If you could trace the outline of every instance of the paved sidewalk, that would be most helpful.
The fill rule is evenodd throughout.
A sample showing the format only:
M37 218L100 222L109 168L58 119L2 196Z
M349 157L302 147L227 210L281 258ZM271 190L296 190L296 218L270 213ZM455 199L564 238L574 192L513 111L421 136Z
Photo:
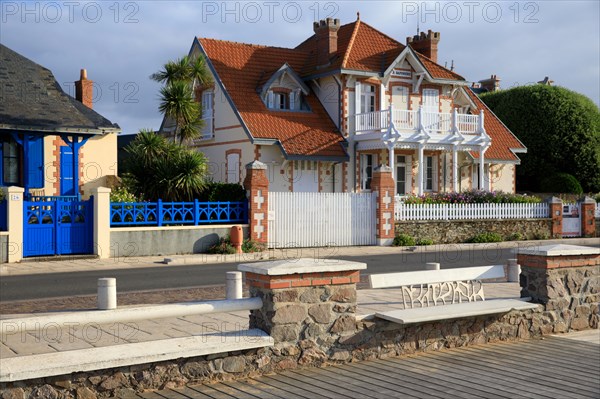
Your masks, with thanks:
M93 258L85 259L74 257L64 257L58 260L52 260L47 257L43 260L27 259L21 263L0 264L0 276L23 275L51 273L122 269L157 267L167 267L171 265L196 265L222 263L244 263L272 259L296 259L300 258L331 259L338 257L370 256L379 255L401 254L411 250L404 247L387 247L370 246L366 247L297 248L287 249L271 249L262 253L233 255L221 255L199 254L162 256L97 259ZM444 244L428 246L412 247L414 253L479 249L510 248L526 248L557 243L576 245L597 245L600 239L595 238L534 241L526 241L477 244ZM171 260L165 264L165 259Z
M96 323L73 325L60 329L56 323L51 323L47 326L40 326L40 330L23 333L18 332L2 335L0 339L0 359L16 357L120 345L194 336L218 332L227 333L248 329L249 311L234 312L178 317L164 319L148 320L126 323L113 323L109 325L100 325ZM401 298L401 289L366 289L357 291L357 318L363 318L374 313L404 308ZM486 298L512 298L519 297L520 288L517 283L485 283ZM15 324L19 323L17 317L24 317L28 315L0 315L0 319L8 320L15 319ZM41 316L38 312L35 316Z

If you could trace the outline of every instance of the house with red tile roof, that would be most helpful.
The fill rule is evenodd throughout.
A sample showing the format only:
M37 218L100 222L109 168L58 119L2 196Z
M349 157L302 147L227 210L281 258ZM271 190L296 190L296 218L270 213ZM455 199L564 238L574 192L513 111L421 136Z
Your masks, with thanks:
M205 127L202 137L192 143L210 159L214 180L241 183L244 165L257 159L267 165L271 191L318 192L370 191L372 171L378 165L385 164L392 168L398 195L419 194L430 192L459 191L475 188L515 192L515 168L519 163L518 153L527 151L525 147L480 100L463 77L436 63L440 33L431 31L407 38L404 45L360 20L342 26L339 20L330 18L314 23L312 36L292 49L242 43L195 37L190 52L191 56L204 56L214 78L214 84L198 92L198 100L202 101ZM164 121L162 130L167 132L173 127Z

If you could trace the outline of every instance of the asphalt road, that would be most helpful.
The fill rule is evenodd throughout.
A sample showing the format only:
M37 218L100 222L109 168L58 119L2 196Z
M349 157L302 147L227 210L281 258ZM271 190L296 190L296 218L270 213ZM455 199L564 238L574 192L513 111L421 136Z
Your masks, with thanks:
M237 263L203 264L195 266L163 266L143 268L45 274L0 277L0 301L27 300L95 294L97 289L97 279L104 277L117 277L118 292L142 291L160 289L184 288L211 285L224 284L226 271L236 271ZM323 250L323 256L335 259L344 259L368 263L367 274L419 270L422 270L425 262L440 262L443 268L450 268L502 264L509 258L514 257L511 249L491 247L487 249L417 253L405 252L400 255L380 255L345 257Z

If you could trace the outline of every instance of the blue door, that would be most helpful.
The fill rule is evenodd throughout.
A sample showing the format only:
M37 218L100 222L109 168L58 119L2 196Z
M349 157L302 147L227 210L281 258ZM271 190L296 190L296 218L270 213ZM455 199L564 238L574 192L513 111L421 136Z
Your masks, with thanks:
M24 240L23 253L25 257L51 255L86 254L93 253L93 198L87 201L63 200L59 197L46 197L47 200L33 201L24 201Z
M75 196L74 177L73 156L73 152L71 148L63 145L60 149L60 196Z

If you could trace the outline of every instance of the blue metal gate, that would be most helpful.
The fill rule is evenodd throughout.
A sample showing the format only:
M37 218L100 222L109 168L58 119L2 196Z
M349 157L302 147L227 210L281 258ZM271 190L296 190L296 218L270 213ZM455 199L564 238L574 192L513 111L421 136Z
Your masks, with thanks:
M43 197L33 201L24 201L24 244L23 253L24 257L52 255L87 254L93 253L93 198L86 201L80 201L76 198L72 199L57 197Z

